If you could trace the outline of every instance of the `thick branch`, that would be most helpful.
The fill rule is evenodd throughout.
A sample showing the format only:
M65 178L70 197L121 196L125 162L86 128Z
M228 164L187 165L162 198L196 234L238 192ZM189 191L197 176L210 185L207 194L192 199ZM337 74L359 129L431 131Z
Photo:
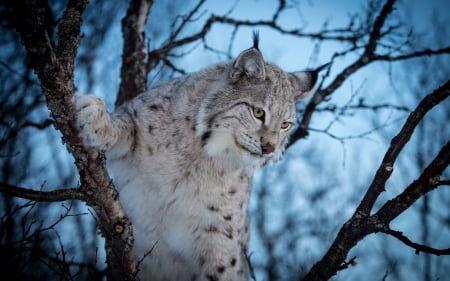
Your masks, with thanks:
M419 198L432 190L436 188L440 185L440 176L450 163L450 141L448 141L441 150L434 160L426 167L421 176L412 183L399 195L385 203L375 215L382 221L390 222L391 221L414 204Z
M133 237L130 223L118 200L117 192L114 188L106 170L104 154L94 151L86 151L80 147L71 144L70 140L75 139L76 133L73 127L74 113L72 101L74 90L74 60L80 37L81 15L87 5L87 1L70 0L59 24L58 33L58 43L52 42L54 26L51 9L43 1L31 0L22 2L14 7L15 26L21 36L32 66L35 70L40 80L42 89L47 101L47 105L55 122L55 127L60 130L63 136L63 140L74 157L79 172L82 185L79 191L87 196L83 199L94 208L99 219L106 241L106 245L108 269L107 275L109 280L126 280L133 279L136 272L136 263L132 251L132 243Z
M393 165L401 151L411 137L418 124L431 109L442 101L449 97L450 91L450 79L445 84L437 89L432 93L426 96L419 104L416 109L412 112L404 125L398 135L393 138L390 146L387 151L365 196L362 200L356 212L365 216L369 215L372 208L376 200L382 191L384 191L386 181L390 176L393 170Z
M378 196L384 189L384 184L392 172L394 163L398 155L404 146L409 140L416 126L424 117L426 113L449 96L450 92L450 79L446 84L440 87L423 99L408 119L398 135L392 139L391 144L364 198L353 215L342 227L332 245L322 259L313 266L303 280L327 280L337 273L346 263L345 260L350 250L360 241L369 234L387 230L390 222L398 216L402 212L407 209L419 198L440 184L439 177L445 169L450 164L450 141L445 145L435 158L423 172L419 179L415 181L401 194L392 200L388 201L376 214L370 216L373 205Z
M132 0L130 4L126 15L122 21L122 29L124 40L122 59L121 76L121 81L118 94L115 105L118 106L124 102L131 99L144 91L147 83L147 75L145 59L146 55L144 51L145 45L145 32L144 30L148 15L153 2L152 0Z

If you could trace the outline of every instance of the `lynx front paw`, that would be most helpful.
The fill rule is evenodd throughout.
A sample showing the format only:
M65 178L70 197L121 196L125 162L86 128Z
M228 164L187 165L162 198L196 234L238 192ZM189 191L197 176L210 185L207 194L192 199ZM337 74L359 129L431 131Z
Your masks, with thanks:
M112 147L117 142L117 135L114 129L111 117L107 111L103 100L93 95L76 95L74 99L76 114L76 125L83 143L84 147L96 148L102 150L106 150Z

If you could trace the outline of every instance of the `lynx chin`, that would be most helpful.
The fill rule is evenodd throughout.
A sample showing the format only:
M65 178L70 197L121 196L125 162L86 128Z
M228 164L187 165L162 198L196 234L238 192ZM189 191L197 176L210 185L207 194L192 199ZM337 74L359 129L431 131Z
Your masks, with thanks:
M244 51L234 60L217 64L201 71L162 83L119 107L112 113L107 113L103 100L91 95L76 95L75 102L77 117L77 126L85 147L94 148L106 151L108 168L119 191L120 200L133 223L136 259L140 260L152 248L151 252L140 264L138 276L141 280L164 281L232 281L249 280L249 265L247 261L248 227L247 206L250 190L252 173L263 165L277 160L282 156L291 131L296 121L296 102L311 91L317 79L318 70L287 73L275 65L265 62L258 47L258 36L254 35L254 46Z

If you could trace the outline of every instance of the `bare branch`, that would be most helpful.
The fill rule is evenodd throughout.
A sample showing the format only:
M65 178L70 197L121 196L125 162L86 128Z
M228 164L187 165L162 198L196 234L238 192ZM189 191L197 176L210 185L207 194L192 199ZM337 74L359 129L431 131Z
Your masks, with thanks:
M45 119L43 122L39 123L32 121L26 121L24 122L20 125L16 127L9 126L9 124L5 124L4 122L0 122L8 128L8 134L7 132L4 137L3 135L1 139L0 137L0 147L1 147L9 140L15 137L16 137L20 130L29 127L35 128L41 130L47 128L55 122L51 119Z
M402 242L406 245L416 250L416 254L419 254L420 252L437 255L437 256L444 255L450 255L450 248L444 249L437 249L424 245L413 242L407 237L403 235L403 233L399 231L395 231L390 229L386 229L382 231L382 232L387 234L396 238Z
M439 177L445 169L450 163L450 141L444 146L435 158L423 172L419 178L406 188L404 192L395 198L389 201L374 215L370 215L374 203L380 194L384 189L384 184L393 171L393 167L398 155L404 146L409 140L414 130L418 124L424 117L429 110L450 96L450 80L423 99L409 117L398 135L394 137L374 178L363 199L353 215L342 227L332 245L322 259L313 266L306 276L301 280L327 280L338 272L342 265L345 264L345 260L350 250L361 240L369 234L384 231L388 228L389 223L401 213L407 209L419 198L431 190L437 187L439 183Z
M372 59L375 61L396 61L409 59L418 57L423 56L439 55L444 54L450 54L450 46L446 47L437 49L426 49L405 54L393 56L392 55L388 55L374 54Z
M163 61L164 64L175 72L177 72L183 75L187 73L182 69L178 68L174 65L173 64L170 60L164 58Z
M372 61L378 40L380 39L381 33L381 29L388 16L392 10L395 0L388 0L383 7L375 22L372 30L370 34L369 42L367 44L363 53L357 61L347 67L332 81L327 88L318 90L313 96L307 106L304 114L297 130L293 134L291 138L290 145L300 139L308 135L307 129L311 121L313 113L314 113L317 106L320 103L342 85L347 78L358 70ZM334 56L340 55L339 53Z
M353 104L345 105L346 106L341 108L334 105L329 105L322 107L315 108L317 112L329 112L333 113L338 111L342 112L341 116L345 113L341 111L350 110L367 110L378 111L384 109L391 109L403 112L409 112L410 110L408 107L389 103L373 104L372 105L365 103L364 99L360 99L357 104Z
M381 30L385 23L387 18L392 11L393 11L393 7L395 3L395 0L387 0L380 12L374 23L369 39L369 41L365 49L365 51L362 57L365 59L367 59L372 56L375 52L377 45L377 43L382 36L382 34Z
M28 81L26 82L34 84L39 85L34 80L30 80L26 75L21 73L6 63L0 60L0 66L1 66L8 70L10 73L15 75L19 77L25 81Z
M221 16L211 15L199 31L183 38L175 38L178 36L172 36L164 46L150 52L147 67L147 71L153 69L159 62L164 61L166 65L179 72L179 69L168 64L166 59L173 50L180 47L198 40L204 40L205 35L207 34L214 24L219 23L234 26L233 35L239 27L268 27L282 34L286 34L302 38L308 38L323 41L338 41L351 43L353 47L348 50L341 53L336 53L333 59L359 49L364 49L359 59L347 67L325 88L318 90L308 104L304 114L297 130L291 137L290 145L294 143L308 134L308 128L317 105L323 101L337 89L353 74L366 65L376 61L395 61L430 55L437 55L450 52L449 48L445 48L434 50L423 50L395 56L376 54L377 46L381 46L380 39L392 33L392 31L398 28L398 25L390 26L383 30L386 21L393 10L396 0L389 0L385 2L376 18L370 14L368 15L368 19L375 18L374 24L366 23L367 26L372 26L369 36L368 42L363 46L359 46L355 43L366 36L365 32L353 30L354 24L352 20L348 27L343 29L323 30L316 33L308 33L297 29L291 30L286 30L276 22L280 14L289 7L284 1L280 1L274 15L271 20L259 20L255 21L247 20L241 20L228 17L228 15ZM202 4L202 1L191 11L190 15L194 14ZM373 14L373 9L369 9L369 13ZM181 33L179 28L176 35ZM206 44L206 48L210 49Z
M4 183L0 183L0 193L3 193L12 196L39 202L56 202L68 200L85 200L85 195L77 188L68 188L51 191L38 191L26 188L20 187L15 186Z
M434 160L426 167L421 176L412 183L399 195L385 203L375 215L381 220L389 222L406 210L422 196L439 186L440 182L440 176L450 163L450 141L448 141L442 148ZM365 203L364 198L361 204ZM370 188L368 192L371 192Z
M369 63L376 61L396 61L409 59L423 56L447 54L450 54L450 47L441 48L436 50L428 49L413 52L406 54L393 56L389 55L380 55L375 53L377 44L382 35L381 29L388 16L392 11L394 0L388 0L385 4L377 18L370 36L369 42L365 47L363 53L358 60L344 69L326 88L318 90L311 99L307 106L304 114L298 128L291 137L290 145L294 143L298 140L308 135L308 131L307 131L313 115L317 110L317 105L319 104L338 89L351 75ZM343 54L338 53L334 57L340 56Z
M340 34L333 30L316 32L317 33L309 32L304 32L298 29L293 29L289 30L282 27L272 20L260 20L256 21L244 20L240 20L227 17L219 16L212 16L209 21L212 23L222 23L238 27L242 26L251 27L268 27L274 30L279 32L280 34L291 35L298 37L305 38L328 41L354 42L358 40L361 36L356 35L349 32L349 36ZM277 13L279 14L282 10L278 10ZM277 19L277 17L274 18Z
M186 25L187 23L191 22L191 21L193 17L199 10L204 4L207 1L203 0L199 0L197 4L187 15L182 18L182 22L181 23L171 34L168 41L170 42L171 41L175 40L176 38L180 33Z
M298 29L288 30L279 25L276 21L281 13L290 7L284 1L280 1L278 7L271 20L259 20L255 21L234 19L228 16L229 12L222 16L212 15L208 18L200 30L195 33L182 38L177 38L184 27L186 22L194 15L203 4L203 1L200 1L187 16L182 23L170 37L166 44L157 49L150 52L147 64L147 72L153 69L157 64L171 53L175 49L181 47L199 40L204 40L205 36L210 30L214 24L219 23L234 26L234 35L238 28L243 26L250 27L268 27L282 34L292 35L297 37L321 40L352 42L356 41L366 35L363 34L355 35L355 32L348 32L349 35L342 35L343 32L339 30L327 30L314 33L310 33L304 32Z
M373 181L369 187L369 189L366 194L356 212L364 216L369 215L373 205L381 192L384 191L385 183L390 176L393 170L393 163L396 161L397 157L405 145L411 137L420 120L435 106L450 96L450 79L445 84L437 89L422 100L414 111L410 115L405 124L397 136L392 139L391 144L384 157L380 166L377 171Z

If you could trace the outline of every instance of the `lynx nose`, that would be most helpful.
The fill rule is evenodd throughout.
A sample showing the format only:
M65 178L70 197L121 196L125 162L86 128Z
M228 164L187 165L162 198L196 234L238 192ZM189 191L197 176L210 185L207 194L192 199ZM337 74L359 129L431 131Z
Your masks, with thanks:
M262 154L269 154L275 151L275 146L272 144L269 143L265 144L261 146Z

